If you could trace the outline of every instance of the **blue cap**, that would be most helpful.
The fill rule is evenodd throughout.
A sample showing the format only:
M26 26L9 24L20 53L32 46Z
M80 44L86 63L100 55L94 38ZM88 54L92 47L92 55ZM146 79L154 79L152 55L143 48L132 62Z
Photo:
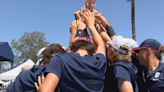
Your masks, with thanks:
M158 52L159 52L162 45L161 44L161 43L154 39L146 39L146 40L142 42L138 48L133 48L134 52L135 50L139 50L145 48L150 48Z

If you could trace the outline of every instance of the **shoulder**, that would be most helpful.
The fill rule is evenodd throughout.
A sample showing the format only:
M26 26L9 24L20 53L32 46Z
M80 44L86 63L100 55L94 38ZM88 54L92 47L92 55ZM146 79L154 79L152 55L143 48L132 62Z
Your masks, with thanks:
M128 65L126 64L129 64L121 61L120 61L118 62L117 62L111 65L111 66L113 70L113 71L117 72L118 71L123 71L121 72L125 71L128 71Z
M101 53L96 53L95 56L98 56L105 57L105 55Z
M62 53L55 55L53 58L66 59L71 57L78 56L74 53Z
M116 78L120 78L128 81L131 81L131 78L134 77L135 78L137 73L137 69L136 68L132 68L134 67L130 64L132 63L123 62L119 61L121 62L117 62L111 66L113 71L113 73Z
M164 78L164 63L160 63L160 64L156 70L154 72L154 77L158 77L158 76L162 78L163 80Z
M54 56L53 56L50 62L50 64L57 63L61 63L63 58L64 60L67 56L68 57L67 53L60 53L62 54L58 54Z
M157 68L153 73L159 72L163 74L164 76L164 63L160 63L158 67Z
M137 70L136 66L132 63L127 62L123 61L119 61L115 63L112 65L112 67L123 68L127 70L137 71Z
M98 53L93 56L98 60L102 60L107 62L106 57L105 55L101 53Z

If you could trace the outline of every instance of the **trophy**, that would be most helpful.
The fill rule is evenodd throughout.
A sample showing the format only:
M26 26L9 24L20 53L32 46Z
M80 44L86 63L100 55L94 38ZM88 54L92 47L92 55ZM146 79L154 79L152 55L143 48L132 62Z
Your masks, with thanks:
M85 9L87 9L91 12L94 12L94 9L96 0L86 0L86 1L83 7L79 10L74 13L74 16L76 20L79 20L80 19L85 22L84 18L81 16L80 17L80 12L83 13L85 12ZM90 38L89 33L87 31L87 27L84 31L83 29L84 33L85 36Z
M89 12L93 12L94 10L94 8L96 0L86 0L84 7L89 10L91 11Z
M74 13L75 19L77 20L81 18L80 14L78 13L83 12L84 12L86 8L87 9L91 12L94 12L94 8L95 6L96 0L86 0L86 1L83 7L79 10Z

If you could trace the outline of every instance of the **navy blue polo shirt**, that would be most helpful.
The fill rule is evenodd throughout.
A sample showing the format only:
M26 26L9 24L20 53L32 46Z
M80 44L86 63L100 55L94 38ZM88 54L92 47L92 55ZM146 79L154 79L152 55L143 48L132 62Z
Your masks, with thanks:
M52 59L46 70L46 72L50 72L53 73L59 77L60 79L57 89L54 91L59 92L102 92L103 90L105 77L106 65L107 63L106 58L103 54L99 54L101 53L91 56L80 56L79 54L73 53L62 53L64 54L57 55L54 57Z
M104 92L119 92L118 86L118 82L117 81L119 78L122 79L126 80L132 83L132 84L134 91L134 92L138 92L138 88L136 79L137 69L132 63L128 63L123 61L118 61L120 62L117 62L113 64L110 66L109 65L106 72L106 76L104 77L106 77L104 85L105 86L104 88Z
M46 68L46 66L38 66L34 65L32 69L26 71L22 71L16 78L14 82L8 86L7 91L8 92L37 92L36 88L35 87L34 82L37 82L38 80L38 76L44 73L44 72Z
M156 70L147 74L146 83L145 81L146 87L148 90L148 92L164 92L164 64L162 63L160 63Z

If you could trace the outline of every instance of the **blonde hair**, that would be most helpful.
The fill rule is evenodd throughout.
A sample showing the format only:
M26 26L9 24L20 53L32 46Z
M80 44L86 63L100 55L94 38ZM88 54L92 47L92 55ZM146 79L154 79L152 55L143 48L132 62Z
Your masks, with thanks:
M122 54L118 51L114 49L110 44L109 47L107 49L110 50L112 54L112 56L109 56L109 57L112 57L112 60L113 62L117 62L117 61L126 61L126 62L131 62L132 60L131 56L132 54L131 51L129 50L128 46L125 45L123 45L120 47L121 49L127 50L128 52L127 54ZM108 56L107 56L108 57Z

